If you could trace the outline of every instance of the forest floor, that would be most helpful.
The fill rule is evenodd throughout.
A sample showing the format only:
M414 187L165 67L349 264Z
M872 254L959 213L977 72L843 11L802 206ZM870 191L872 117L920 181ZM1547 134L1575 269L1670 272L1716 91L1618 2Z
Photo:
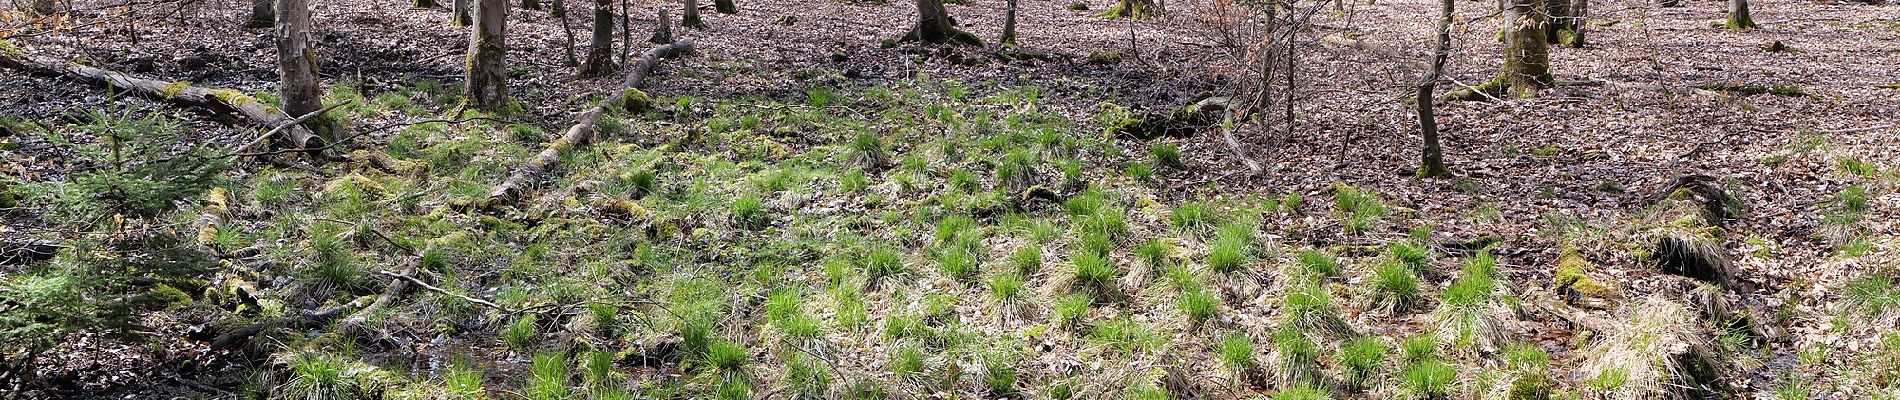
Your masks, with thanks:
M611 114L597 143L572 153L517 206L472 207L620 79L577 79L565 60L561 22L544 11L514 10L509 29L511 90L520 103L494 114L462 110L457 92L466 38L443 10L359 0L315 3L319 69L342 122L359 133L348 161L321 163L298 157L246 158L142 220L92 189L104 172L165 164L189 148L230 149L259 133L159 102L71 81L0 70L0 201L0 245L54 243L60 256L0 259L0 323L14 343L48 343L32 353L6 345L0 390L30 397L295 397L348 380L352 396L407 398L764 398L769 397L1294 398L1309 385L1341 398L1521 398L1518 387L1546 385L1562 399L1717 393L1726 398L1900 398L1900 79L1900 6L1779 0L1752 2L1759 30L1718 29L1725 2L1691 1L1676 9L1631 2L1594 4L1585 48L1551 47L1552 72L1566 84L1528 100L1438 103L1451 179L1412 178L1421 141L1407 97L1425 57L1438 2L1395 0L1319 13L1298 58L1295 126L1241 126L1242 147L1269 168L1250 176L1211 128L1193 136L1138 141L1110 132L1134 111L1179 107L1217 89L1223 69L1189 1L1166 17L1132 23L1095 16L1109 2L1022 1L1020 46L1045 58L1006 59L985 48L882 44L909 29L912 3L743 1L736 16L703 10L709 29L673 28L697 50L660 63L646 87L655 107ZM56 31L20 30L15 13L0 22L20 51L166 80L236 89L274 103L275 61L268 29L242 29L248 3L220 0L121 7L82 0ZM143 334L128 338L97 325L57 328L46 295L106 261L150 271L147 253L104 254L132 237L179 236L214 267L138 290L180 295L135 317ZM403 273L434 285L363 313L366 326L275 327L232 349L213 349L215 333L373 298ZM1447 88L1484 81L1501 64L1492 4L1461 1ZM1740 203L1704 230L1681 221L1670 181L1700 173ZM1734 270L1716 283L1665 272L1678 254L1655 248L1660 236L1705 240ZM1003 20L1000 1L948 5L964 29L993 40ZM673 4L636 4L631 54L645 49L657 8ZM1395 49L1396 57L1322 42L1331 35ZM576 38L585 43L591 4L570 4ZM124 155L120 136L163 154ZM1721 85L1757 86L1769 94L1719 90Z

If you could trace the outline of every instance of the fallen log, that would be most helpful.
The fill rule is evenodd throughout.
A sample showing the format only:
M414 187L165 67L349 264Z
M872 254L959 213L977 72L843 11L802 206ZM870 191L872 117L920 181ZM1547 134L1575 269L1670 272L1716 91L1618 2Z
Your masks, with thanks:
M593 140L601 117L611 108L625 108L632 103L650 101L638 89L659 59L692 50L693 41L684 40L653 48L641 54L636 64L632 67L619 89L597 105L580 115L574 124L570 126L560 138L553 141L542 151L515 170L512 175L492 189L481 207L486 208L509 204L519 201L533 180L549 170L559 160L561 155L588 144Z
M119 72L65 62L57 59L27 55L9 46L0 46L0 66L38 75L66 77L108 87L132 91L144 96L192 107L204 108L215 114L226 117L239 116L252 125L268 129L279 128L276 134L288 147L298 149L322 149L326 143L308 128L297 124L294 119L277 108L266 105L254 98L235 90L200 87L183 81L171 82L138 77Z

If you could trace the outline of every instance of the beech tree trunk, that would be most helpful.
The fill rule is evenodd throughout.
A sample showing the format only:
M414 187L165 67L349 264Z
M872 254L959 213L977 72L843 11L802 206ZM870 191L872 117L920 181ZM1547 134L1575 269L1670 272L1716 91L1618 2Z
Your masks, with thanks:
M564 66L569 67L579 66L580 64L574 50L575 38L568 17L565 0L553 0L552 3L551 15L558 19L561 25L564 37Z
M33 0L27 8L30 16L40 16L53 15L59 11L55 0Z
M10 68L44 76L57 76L123 91L130 91L147 97L204 109L232 124L242 123L266 129L282 126L275 134L279 144L296 149L307 149L316 154L326 143L311 131L294 122L293 116L286 116L281 110L265 105L256 99L235 90L200 87L184 82L163 81L133 76L118 72L85 66L63 60L25 55L12 55L0 51L0 67Z
M266 28L274 26L275 22L275 13L274 0L252 0L252 10L245 25L246 28L255 29Z
M434 8L439 7L439 3L435 0L415 0L414 5L417 8Z
M696 0L682 0L683 7L682 26L697 29L703 29L707 27L705 23L701 18L698 12L697 4Z
M1448 57L1450 41L1450 25L1454 14L1455 0L1441 0L1441 12L1437 27L1436 40L1431 66L1416 89L1416 107L1420 125L1423 144L1420 166L1416 172L1416 176L1435 178L1448 177L1450 173L1444 162L1435 119L1434 100L1434 89L1441 75Z
M1548 0L1547 5L1550 18L1546 31L1547 43L1579 48L1584 46L1584 31L1587 20L1587 0Z
M1728 0L1728 12L1725 27L1731 29L1753 29L1757 27L1750 14L1748 0Z
M586 60L582 65L581 75L592 77L607 75L617 69L613 59L614 54L613 42L614 16L612 10L614 0L595 0L594 20L590 45Z
M316 54L310 43L311 15L307 0L277 0L276 9L277 28L275 34L276 50L280 71L279 92L285 113L294 117L316 112L321 106L321 94L316 73ZM318 117L306 121L303 125L318 133L326 142L335 143L334 131L326 118Z
M507 96L505 56L507 48L506 43L505 28L508 5L506 0L477 0L475 10L476 18L471 35L466 74L466 97L470 106L484 110L493 110L505 104Z
M1116 5L1098 15L1105 17L1140 19L1152 16L1156 8L1155 0L1119 0Z
M932 44L940 44L953 42L972 45L981 45L981 40L972 34L954 28L954 24L941 0L916 0L919 18L917 23L909 33L901 39L908 41L914 40Z
M673 41L672 32L670 28L670 18L665 11L665 8L656 8L657 15L655 31L649 38L649 42L657 44L667 44ZM628 28L623 26L623 30Z
M521 0L521 8L529 10L540 10L541 6L539 0Z
M1505 65L1494 79L1468 90L1459 92L1453 96L1467 100L1475 100L1497 97L1531 98L1554 82L1549 70L1547 35L1544 29L1545 24L1543 0L1508 0L1504 5Z
M1006 11L1003 32L998 41L1005 46L1014 46L1016 34L1016 20L1018 0L1007 0L1006 5Z
M717 13L728 14L735 14L738 12L734 0L714 0L715 10Z
M458 26L467 26L472 24L471 11L471 2L474 0L452 0L451 20L453 25Z

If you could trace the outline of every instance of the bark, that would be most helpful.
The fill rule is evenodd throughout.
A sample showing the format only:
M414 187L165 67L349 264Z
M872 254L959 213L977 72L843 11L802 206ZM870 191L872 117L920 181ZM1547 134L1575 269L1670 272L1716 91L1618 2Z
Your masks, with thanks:
M471 10L472 0L452 0L451 21L454 26L468 26L472 24Z
M505 57L506 51L505 33L506 15L508 6L505 0L476 0L476 20L472 30L466 73L466 97L470 106L484 110L493 110L505 104L507 96Z
M1450 41L1450 25L1454 14L1455 0L1441 0L1441 12L1437 27L1436 40L1431 66L1417 88L1415 102L1423 140L1421 163L1416 173L1417 176L1435 178L1448 177L1450 173L1444 162L1435 117L1434 102L1434 89L1441 75L1448 56Z
M417 8L435 8L439 7L439 3L435 0L415 0L414 5Z
M214 350L240 349L240 347L250 343L250 339L260 334L281 329L305 329L321 326L341 316L344 312L364 307L372 301L369 297L362 297L353 301L318 311L305 311L295 316L279 317L256 323L244 325L223 331L212 341L210 348Z
M280 72L279 94L282 100L284 113L294 116L300 116L316 112L321 106L321 94L316 73L316 56L310 40L311 15L307 0L277 0L276 8L278 25L275 38L276 50ZM319 117L303 123L304 127L314 130L328 143L336 143L327 119Z
M290 148L304 149L319 154L326 143L310 130L294 122L293 118L284 114L281 110L263 104L256 99L234 90L199 87L183 82L170 82L137 77L117 72L79 65L61 60L0 52L0 67L10 68L44 76L59 76L123 91L128 90L144 96L192 107L202 108L217 116L224 117L227 123L242 122L266 129L285 127L276 131L275 136Z
M637 90L660 59L692 50L692 41L682 41L654 48L644 52L630 68L620 88L596 106L581 114L574 124L567 128L561 138L550 143L548 147L518 168L505 180L494 187L479 207L489 208L512 204L522 199L534 180L551 169L562 155L589 144L594 138L599 121L611 108L620 107L631 96L646 96Z
M738 12L734 0L714 0L715 12L723 14L735 14Z
M614 62L613 42L614 16L612 10L613 4L612 0L595 0L594 20L589 51L586 60L582 65L581 75L591 77L604 76L613 72L617 67Z
M703 29L708 27L699 15L696 0L682 0L683 7L682 26L690 28Z
M1097 15L1104 17L1140 19L1152 16L1155 12L1157 7L1154 0L1120 0L1114 6Z
M665 44L673 42L670 19L664 8L658 8L657 11L658 16L656 20L656 25L654 33L649 37L648 41L655 44Z
M252 10L244 27L251 29L259 29L274 26L275 20L274 0L252 0Z
M1750 14L1748 0L1728 0L1728 9L1727 20L1724 26L1730 29L1753 29L1758 27Z
M1548 13L1550 19L1546 29L1547 43L1579 48L1584 46L1584 31L1586 22L1587 0L1547 0Z
M1007 0L1006 7L1005 21L1002 34L998 41L1004 46L1015 46L1017 16L1018 0Z
M573 67L580 65L575 53L574 48L575 38L569 22L565 0L552 0L552 5L551 14L560 21L561 27L565 38L564 45L564 66Z
M910 41L914 40L932 44L954 43L973 45L981 45L981 40L974 35L954 28L953 23L941 0L916 0L919 19L913 29L901 40Z
M54 0L34 0L27 8L29 16L45 16L55 14L59 12L56 1Z
M539 10L542 8L540 4L539 0L521 0L521 8L529 10Z
M1510 0L1503 12L1505 24L1505 65L1495 78L1476 87L1455 93L1453 97L1469 100L1476 100L1497 97L1530 98L1551 85L1554 80L1549 71L1547 36L1544 30L1544 19L1543 0Z

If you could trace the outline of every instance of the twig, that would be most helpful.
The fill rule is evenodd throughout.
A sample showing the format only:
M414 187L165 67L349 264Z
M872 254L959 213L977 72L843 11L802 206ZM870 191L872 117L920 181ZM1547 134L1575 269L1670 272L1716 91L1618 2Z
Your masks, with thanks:
M384 270L379 270L378 273L383 275L405 280L427 290L441 294L460 298L469 302L485 306L502 311L505 313L512 314L512 310L489 301L476 298L452 292L442 288L424 282L417 278L410 276Z
M1818 133L1830 134L1845 133L1851 133L1876 130L1885 129L1895 127L1891 124L1885 124L1867 127L1830 130L1815 131Z
M341 106L354 103L355 99L345 100L345 101L330 105L313 112L305 114L296 118L289 122L279 125L241 146L232 150L235 152L243 152L259 145L269 138L290 127L300 125L309 120ZM328 148L328 145L314 150L319 151ZM299 149L300 152L307 149Z

